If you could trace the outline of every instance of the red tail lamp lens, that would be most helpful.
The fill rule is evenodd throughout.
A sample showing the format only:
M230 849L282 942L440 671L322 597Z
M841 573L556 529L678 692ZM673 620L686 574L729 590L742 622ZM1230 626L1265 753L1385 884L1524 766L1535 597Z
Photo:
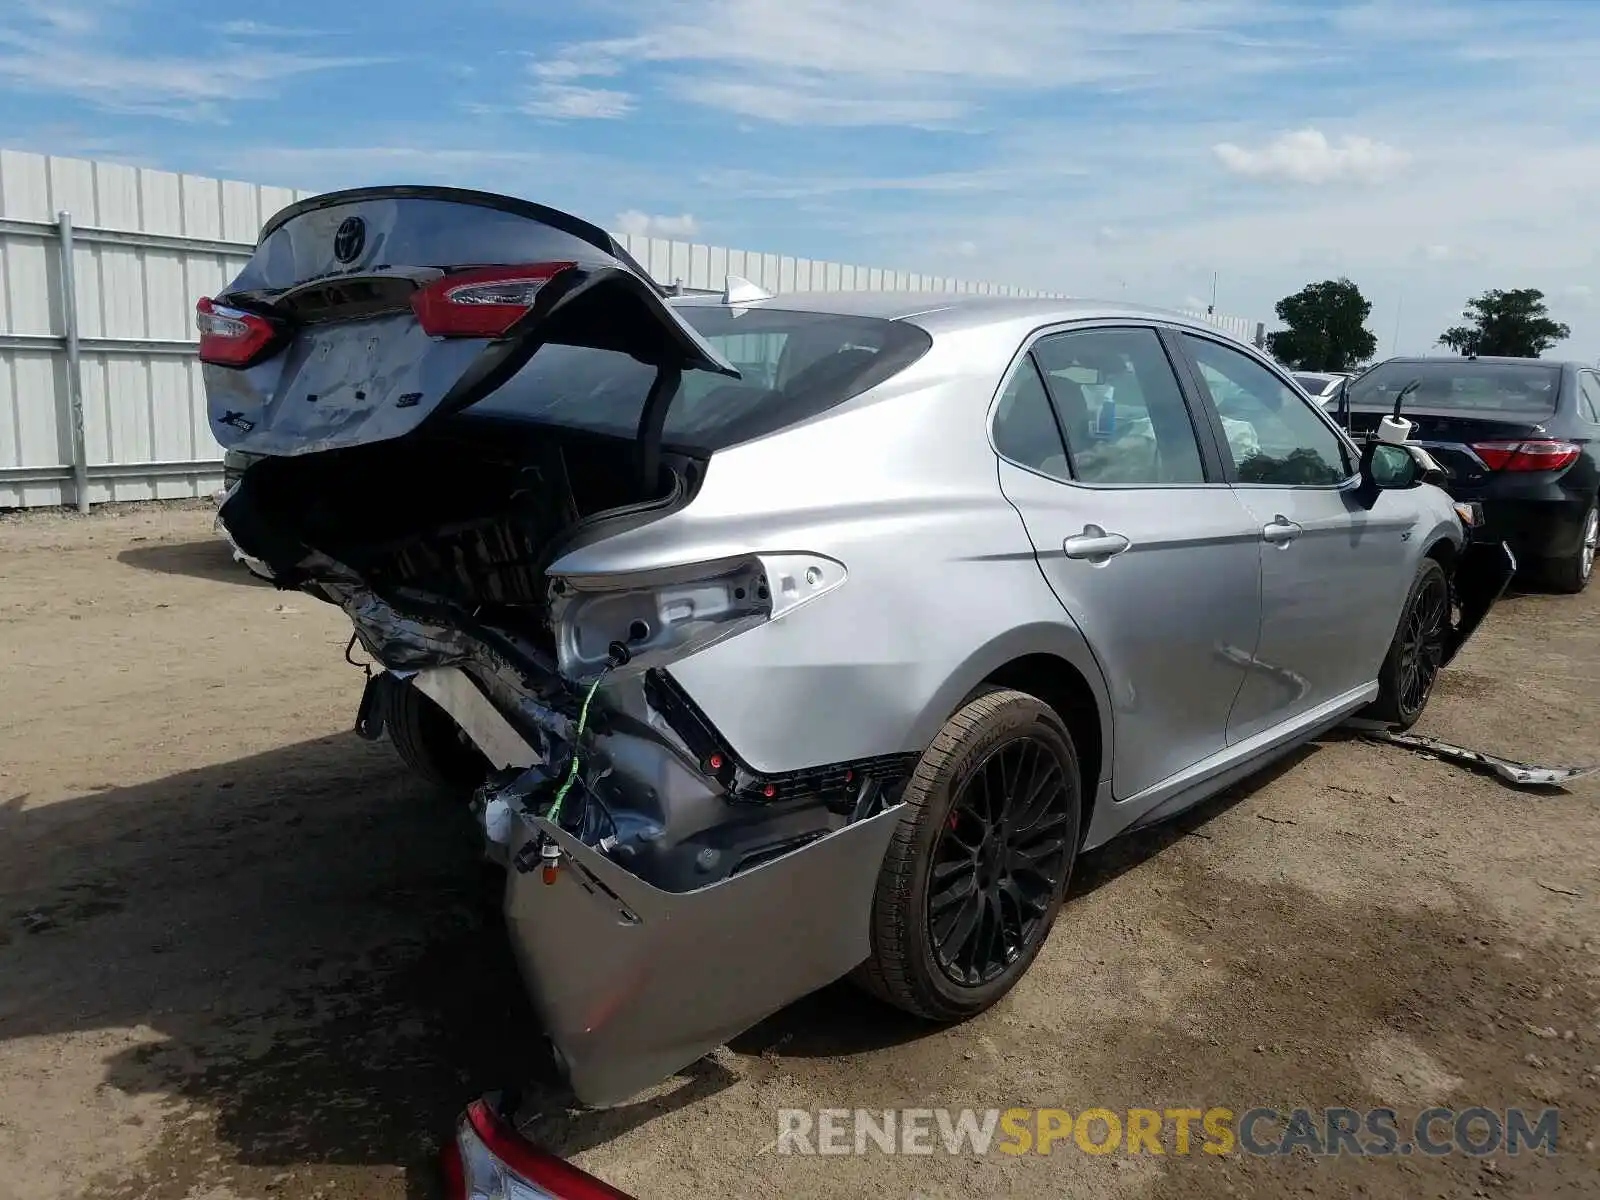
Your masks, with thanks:
M472 1102L458 1128L456 1141L445 1148L442 1160L447 1200L469 1200L481 1196L507 1196L564 1200L634 1200L630 1196L555 1156L538 1149L496 1115L482 1099Z
M1581 453L1581 447L1574 443L1550 439L1475 443L1472 448L1491 471L1548 471L1561 470L1575 462Z
M412 308L424 331L434 337L499 338L530 309L539 291L562 271L577 265L571 262L546 263L476 269L449 274L413 293Z
M202 362L221 366L244 367L262 358L279 340L279 330L271 321L257 314L218 304L210 298L200 298L196 304L196 322L200 334L199 355Z

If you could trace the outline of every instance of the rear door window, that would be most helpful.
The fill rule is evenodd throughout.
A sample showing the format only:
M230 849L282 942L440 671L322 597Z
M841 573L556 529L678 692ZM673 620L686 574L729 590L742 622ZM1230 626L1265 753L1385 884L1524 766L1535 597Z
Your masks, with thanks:
M1241 483L1292 485L1335 485L1346 481L1355 471L1345 444L1302 394L1249 355L1208 338L1184 332L1182 340L1221 419L1227 447Z
M718 305L683 305L678 311L703 339L742 371L739 380L704 370L686 370L667 412L662 438L666 443L709 451L764 435L819 414L897 374L923 355L932 343L926 331L902 321L761 308L741 310ZM634 437L656 369L624 353L551 343L541 348L512 380L466 413L516 418L619 436Z
M1152 486L1202 484L1206 479L1194 427L1176 376L1155 329L1143 327L1080 330L1045 336L1036 343L1033 351L1045 375L1068 446L1075 478L1084 483L1114 486Z
M1592 371L1580 372L1580 413L1585 420L1591 424L1600 425L1600 374Z
M1001 456L1016 463L1061 480L1070 480L1072 473L1060 430L1036 363L1031 355L1025 355L1006 387L997 406L993 423L993 436L996 449Z

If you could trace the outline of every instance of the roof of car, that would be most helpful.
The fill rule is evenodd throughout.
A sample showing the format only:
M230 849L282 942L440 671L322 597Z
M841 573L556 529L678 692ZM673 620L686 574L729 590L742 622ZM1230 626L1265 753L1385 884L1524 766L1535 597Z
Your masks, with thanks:
M1041 324L1090 319L1121 318L1163 321L1227 335L1221 327L1177 311L1117 302L1082 298L1026 298L984 294L862 290L789 292L746 304L751 307L910 321L932 332L950 331L1026 319ZM673 304L694 305L722 305L722 296L703 294L674 297Z
M1417 356L1395 356L1373 363L1374 367L1391 363L1414 364L1479 362L1484 364L1518 366L1535 365L1562 368L1585 369L1591 365L1580 361L1544 359L1512 356L1482 356L1470 357L1455 355L1421 355Z

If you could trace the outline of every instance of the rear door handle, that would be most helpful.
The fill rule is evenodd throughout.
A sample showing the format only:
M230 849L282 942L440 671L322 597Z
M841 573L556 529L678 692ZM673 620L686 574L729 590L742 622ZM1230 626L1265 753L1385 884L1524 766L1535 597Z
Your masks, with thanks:
M1085 526L1083 533L1066 538L1063 543L1063 551L1067 558L1095 561L1104 561L1127 550L1132 542L1124 535L1106 532L1103 528L1091 524Z
M1285 545L1293 541L1302 532L1303 527L1280 514L1275 516L1272 522L1263 527L1262 536L1265 541L1277 545Z

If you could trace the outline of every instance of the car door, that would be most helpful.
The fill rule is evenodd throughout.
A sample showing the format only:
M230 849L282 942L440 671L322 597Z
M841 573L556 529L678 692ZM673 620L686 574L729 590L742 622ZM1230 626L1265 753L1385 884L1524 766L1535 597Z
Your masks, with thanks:
M995 408L992 427L1002 490L1023 517L1045 578L1089 642L1107 683L1115 716L1111 766L1114 793L1120 800L1146 790L1225 747L1227 720L1259 632L1259 557L1255 524L1223 478L1217 447L1208 427L1196 424L1161 335L1152 325L1105 325L1045 333L1033 340L1015 362Z
M1229 723L1229 741L1239 742L1374 681L1393 636L1410 580L1407 570L1414 515L1404 493L1384 493L1369 511L1358 502L1359 460L1354 447L1328 418L1263 359L1220 339L1187 330L1178 336L1207 414L1225 449L1224 459L1237 496L1255 520L1261 567L1261 635Z

